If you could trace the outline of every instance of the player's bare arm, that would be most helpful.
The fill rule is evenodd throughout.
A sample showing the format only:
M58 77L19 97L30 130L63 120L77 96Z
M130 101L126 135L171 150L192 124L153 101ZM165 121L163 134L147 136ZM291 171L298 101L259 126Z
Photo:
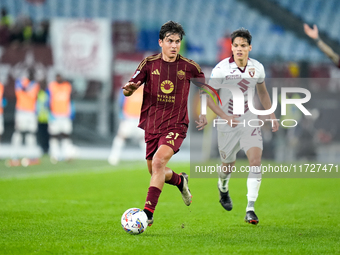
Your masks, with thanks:
M320 39L317 43L317 45L320 49L323 52L331 59L334 64L338 65L339 61L339 57L340 58L338 54L334 52L332 48L330 47Z
M126 96L130 96L138 89L141 84L141 83L139 80L137 83L131 82L126 83L122 88L123 90L123 94Z
M200 115L199 118L199 120L194 122L198 125L196 127L199 131L204 129L204 128L207 124L207 122L206 115Z
M271 101L269 94L267 90L265 82L261 82L263 83L258 83L256 87L257 87L257 91L259 98L260 101L265 110L266 110L270 109L272 104ZM272 119L272 132L274 132L278 131L279 127L279 124L274 113L270 114L270 119Z
M216 105L211 97L209 97L211 96L207 97L207 104L210 109L217 115L221 118L226 120L228 121L228 125L234 128L235 127L240 123L236 118L238 118L238 116L236 115L228 115L218 106L220 105Z
M324 42L320 39L317 26L314 23L313 28L311 28L306 24L304 24L304 30L307 35L311 38L314 39L317 45L323 53L325 53L332 61L335 65L338 65L340 57L337 53L335 53L331 47L330 47Z

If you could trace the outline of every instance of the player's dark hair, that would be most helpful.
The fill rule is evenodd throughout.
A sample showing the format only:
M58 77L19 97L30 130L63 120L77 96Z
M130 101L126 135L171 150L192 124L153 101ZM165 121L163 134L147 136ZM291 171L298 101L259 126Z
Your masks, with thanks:
M174 34L178 34L179 35L181 40L185 34L184 30L181 24L173 21L169 21L162 25L162 26L159 33L159 39L162 40L168 35Z
M231 35L231 39L233 44L235 38L238 37L240 37L246 39L248 42L250 46L251 44L252 37L250 33L247 29L243 28L242 28L235 30Z

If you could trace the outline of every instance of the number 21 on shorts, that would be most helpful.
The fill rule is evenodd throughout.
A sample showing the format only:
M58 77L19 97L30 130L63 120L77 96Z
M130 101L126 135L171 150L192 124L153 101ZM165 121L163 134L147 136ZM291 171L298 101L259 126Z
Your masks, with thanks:
M177 133L169 132L167 136L166 135L166 139L172 139L176 140L179 134ZM173 139L174 134L175 136Z

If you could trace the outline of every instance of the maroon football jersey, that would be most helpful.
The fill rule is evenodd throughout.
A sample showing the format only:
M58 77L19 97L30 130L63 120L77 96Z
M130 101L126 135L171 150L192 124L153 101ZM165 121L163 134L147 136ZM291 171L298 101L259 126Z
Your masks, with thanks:
M130 81L137 83L139 81L144 84L143 101L141 112L140 121L138 126L147 132L153 134L165 132L174 128L182 130L186 132L188 127L189 120L187 107L190 83L190 78L204 78L204 75L199 65L193 61L179 55L174 62L167 62L162 59L162 53L146 57L139 65L135 73Z

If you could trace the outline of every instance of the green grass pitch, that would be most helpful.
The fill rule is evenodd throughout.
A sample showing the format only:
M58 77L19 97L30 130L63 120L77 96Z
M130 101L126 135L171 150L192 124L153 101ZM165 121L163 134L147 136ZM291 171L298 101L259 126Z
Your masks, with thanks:
M147 171L145 162L127 162L113 168L104 161L78 161L51 165L46 157L39 166L5 168L4 161L0 161L0 254L340 254L339 204L339 179L292 179L263 179L259 197L255 208L260 221L257 227L244 222L246 199L246 178L231 179L229 186L235 208L230 212L225 211L218 202L217 180L191 178L189 184L193 197L193 204L187 208L182 201L179 191L173 186L165 185L155 212L155 223L140 235L134 236L125 233L120 224L121 215L127 209L133 207L143 208L150 177ZM173 163L169 165L177 172L189 170L189 163Z

